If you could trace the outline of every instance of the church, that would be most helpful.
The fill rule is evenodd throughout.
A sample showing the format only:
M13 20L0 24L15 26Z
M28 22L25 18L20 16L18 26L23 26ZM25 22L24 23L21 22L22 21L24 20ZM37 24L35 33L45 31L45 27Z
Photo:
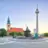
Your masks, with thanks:
M11 27L10 18L8 16L7 23L7 34L11 33L12 32L24 32L23 28L15 28Z

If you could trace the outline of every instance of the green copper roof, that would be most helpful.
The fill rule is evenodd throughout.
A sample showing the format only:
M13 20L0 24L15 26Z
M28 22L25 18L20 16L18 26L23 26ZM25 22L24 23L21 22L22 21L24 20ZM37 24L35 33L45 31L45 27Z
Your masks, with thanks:
M10 20L8 16L7 24L10 24Z

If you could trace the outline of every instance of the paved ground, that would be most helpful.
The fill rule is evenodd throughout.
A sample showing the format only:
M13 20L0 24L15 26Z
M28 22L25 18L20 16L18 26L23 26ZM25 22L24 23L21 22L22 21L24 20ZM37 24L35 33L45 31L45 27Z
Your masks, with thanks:
M40 39L36 40L24 39L14 39L10 38L12 39L6 39L8 38L4 39L6 38L0 38L0 48L48 48L48 38L46 39Z

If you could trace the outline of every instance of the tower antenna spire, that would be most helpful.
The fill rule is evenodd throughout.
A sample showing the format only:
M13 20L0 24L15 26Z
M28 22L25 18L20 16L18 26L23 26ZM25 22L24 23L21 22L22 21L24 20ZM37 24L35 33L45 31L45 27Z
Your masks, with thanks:
M37 5L37 10L38 8L38 3Z

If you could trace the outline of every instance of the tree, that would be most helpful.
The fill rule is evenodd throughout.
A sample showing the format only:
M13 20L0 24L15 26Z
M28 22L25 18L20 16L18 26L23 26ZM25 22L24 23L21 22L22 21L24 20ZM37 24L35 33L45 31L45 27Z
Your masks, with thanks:
M21 32L17 32L17 34L15 35L19 36L23 36L23 33Z
M2 37L7 35L7 31L3 28L1 29L0 30L0 36L2 36Z
M14 32L10 32L12 33L9 33L9 35L14 36Z
M24 36L29 37L30 35L30 30L28 28L28 26L24 32Z
M11 35L14 39L16 37L16 33L15 32L12 32L8 34Z
M10 33L9 34L9 35L14 36L23 36L23 33L21 32L12 32Z
M48 37L48 33L44 33L44 36L47 37Z

